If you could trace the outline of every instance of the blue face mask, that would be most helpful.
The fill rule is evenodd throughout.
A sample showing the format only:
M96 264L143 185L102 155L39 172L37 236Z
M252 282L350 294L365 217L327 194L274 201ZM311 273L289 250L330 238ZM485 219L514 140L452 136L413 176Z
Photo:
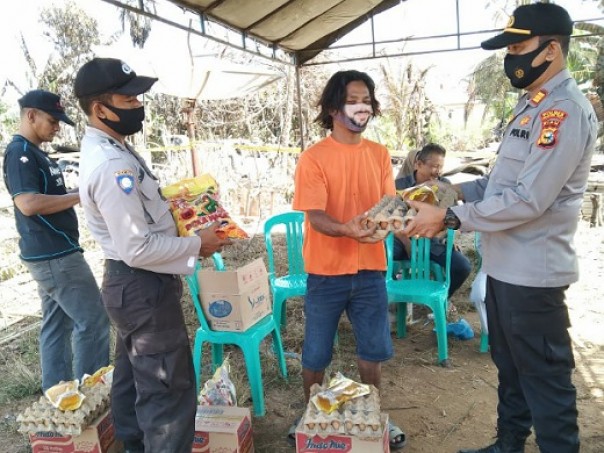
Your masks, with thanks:
M132 135L142 129L145 116L144 108L143 106L132 109L123 109L104 104L102 104L119 117L119 121L114 121L104 118L99 118L103 123L116 132L121 135L126 136Z
M516 88L523 89L535 82L547 69L550 65L552 61L546 61L535 68L531 64L536 56L546 48L552 40L548 40L542 44L535 50L526 54L516 55L507 54L504 59L504 68L506 76L510 79L511 84Z

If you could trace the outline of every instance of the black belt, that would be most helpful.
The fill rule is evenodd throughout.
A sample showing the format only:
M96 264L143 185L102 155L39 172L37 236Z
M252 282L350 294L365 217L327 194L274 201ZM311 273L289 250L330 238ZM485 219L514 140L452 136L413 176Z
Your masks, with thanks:
M154 274L175 277L175 275L171 274L164 274L151 271L143 269L132 267L128 265L123 261L119 260L105 259L105 271L109 273L117 275L120 274L137 274L135 273L150 274L148 273Z

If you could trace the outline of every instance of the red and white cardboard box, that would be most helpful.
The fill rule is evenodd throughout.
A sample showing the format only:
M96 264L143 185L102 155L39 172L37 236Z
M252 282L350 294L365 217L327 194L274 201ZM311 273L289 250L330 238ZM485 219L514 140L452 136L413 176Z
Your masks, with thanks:
M381 419L383 429L381 437L369 437L365 438L338 433L325 435L315 434L310 434L305 432L303 423L301 421L296 430L296 453L390 453L389 443L388 420L388 415L382 412Z
M195 422L195 432L192 453L219 453L227 452L232 453L254 453L253 435L250 412L248 408L223 406L198 406Z
M110 411L108 411L99 417L87 428L78 436L67 436L54 432L43 432L31 433L29 436L32 451L34 453L123 453L123 444L115 439L115 432Z
M202 269L197 274L201 303L207 320L211 329L221 331L244 331L263 318L272 311L267 270L262 258L259 258L235 270L219 271L211 269Z

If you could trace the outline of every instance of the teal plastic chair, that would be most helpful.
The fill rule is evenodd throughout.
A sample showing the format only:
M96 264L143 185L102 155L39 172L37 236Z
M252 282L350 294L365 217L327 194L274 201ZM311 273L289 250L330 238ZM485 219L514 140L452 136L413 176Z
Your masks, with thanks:
M445 366L448 362L448 355L446 315L448 302L448 293L450 281L450 264L454 238L454 230L448 229L447 234L446 263L442 279L433 279L433 267L430 261L430 238L411 238L411 254L408 266L404 273L404 278L394 279L396 263L393 259L393 234L389 234L386 240L387 269L386 282L389 303L397 304L397 338L404 338L406 334L407 303L421 304L429 307L433 311L437 337L438 349L438 362Z
M286 315L285 304L286 300L293 297L306 295L306 288L307 274L304 270L304 265L302 253L303 239L304 213L300 211L291 211L275 215L266 220L264 227L264 236L268 259L268 269L269 279L273 300L273 312L275 320L280 323L282 329L286 324ZM287 273L283 275L277 275L274 254L272 232L277 228L285 230L285 235L287 251Z
M280 332L271 313L243 332L215 331L210 328L202 308L199 296L200 292L196 274L201 268L199 262L193 275L186 276L185 279L188 285L200 325L196 332L194 344L193 360L196 379L197 394L199 392L202 363L203 343L208 341L211 345L212 357L212 369L214 370L223 363L223 344L233 344L239 347L243 352L253 404L255 416L264 416L266 412L263 388L260 354L260 345L266 336L272 334L273 344L282 377L288 377ZM225 271L222 257L216 252L213 256L215 270Z

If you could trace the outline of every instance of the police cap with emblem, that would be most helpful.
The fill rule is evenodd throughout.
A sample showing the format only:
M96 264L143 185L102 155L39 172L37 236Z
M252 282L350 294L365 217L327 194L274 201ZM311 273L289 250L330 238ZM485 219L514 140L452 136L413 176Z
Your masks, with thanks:
M559 35L568 36L572 35L573 29L573 22L565 9L557 5L550 3L534 3L536 4L522 5L515 9L502 33L481 43L482 48L488 50L493 50L498 49L527 40L535 36L544 36Z
M61 102L60 96L44 90L37 89L28 92L21 98L18 101L20 108L32 108L43 111L47 113L57 120L62 121L74 127L74 122L66 115L65 110Z
M139 76L124 62L118 59L112 58L99 58L97 57L86 63L81 67L76 76L74 87L75 94L77 98L81 98L108 93L113 94L133 95L133 96L141 94L149 90L158 79L144 76Z

